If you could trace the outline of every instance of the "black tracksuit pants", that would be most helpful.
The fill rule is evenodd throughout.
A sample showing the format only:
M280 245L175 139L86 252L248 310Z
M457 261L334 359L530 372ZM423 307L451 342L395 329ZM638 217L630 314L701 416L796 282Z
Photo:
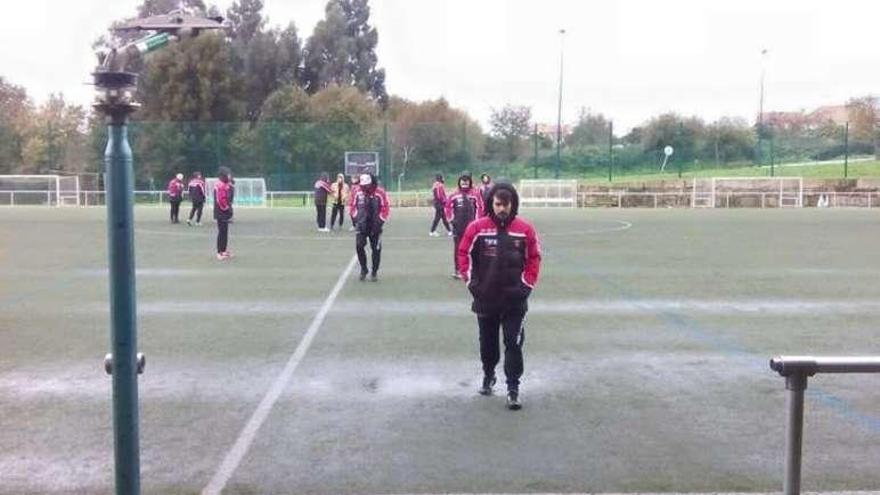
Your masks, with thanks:
M323 229L326 227L326 203L322 204L316 204L316 219L318 228Z
M337 215L338 213L339 222L339 226L341 229L343 225L344 211L344 205L341 203L333 203L332 207L331 216L330 228L332 229L336 221Z
M218 233L217 240L217 252L222 253L227 251L228 240L229 218L221 217L217 218Z
M361 273L367 273L367 263L365 247L369 239L371 251L372 274L377 274L381 260L381 233L371 234L366 234L358 232L356 238L356 250L361 269Z
M202 215L204 205L204 201L193 201L188 219L191 221L195 215L197 223L200 223Z
M451 231L451 228L446 218L443 205L434 204L435 213L430 232L435 232L438 225L442 219L443 224L447 231Z
M179 214L181 199L175 199L171 198L170 201L171 208L170 213L170 219L172 223L179 223Z
M480 354L484 376L494 376L496 367L500 359L499 330L503 336L504 350L504 371L508 390L518 391L521 376L524 368L522 351L525 335L523 323L525 313L524 309L518 308L478 315Z

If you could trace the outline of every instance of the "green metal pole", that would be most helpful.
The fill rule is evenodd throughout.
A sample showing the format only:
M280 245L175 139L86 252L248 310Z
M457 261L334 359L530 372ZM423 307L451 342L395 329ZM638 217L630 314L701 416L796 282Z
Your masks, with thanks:
M609 121L609 158L608 175L608 179L610 183L612 180L613 160L613 121Z
M534 151L533 172L533 178L536 179L538 178L538 128L537 124L534 125L533 140Z
M774 141L772 137L769 141L770 149L770 175L771 177L775 177L775 172L774 165L775 167L774 152Z
M844 152L845 150L844 171L844 178L848 178L848 136L849 122L847 121L845 125L845 145Z
M113 412L116 494L121 495L135 495L140 493L138 405L136 352L137 348L135 268L133 232L133 158L127 138L127 112L123 110L111 115L109 138L105 152L107 200L108 252L110 276Z

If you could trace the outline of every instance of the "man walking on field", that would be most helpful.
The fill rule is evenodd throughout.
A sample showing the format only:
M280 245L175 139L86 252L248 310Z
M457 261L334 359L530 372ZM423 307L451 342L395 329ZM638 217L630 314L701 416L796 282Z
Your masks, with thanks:
M489 214L469 224L458 246L458 264L461 275L473 297L472 310L477 316L479 332L479 344L483 373L482 385L479 391L480 395L491 395L496 382L495 369L500 359L499 329L503 337L504 349L504 370L507 387L507 407L513 411L522 408L519 392L520 379L524 369L522 349L525 337L523 323L528 307L527 301L538 280L541 260L541 251L537 235L532 225L518 216L518 195L513 185L498 182L489 192L486 207Z

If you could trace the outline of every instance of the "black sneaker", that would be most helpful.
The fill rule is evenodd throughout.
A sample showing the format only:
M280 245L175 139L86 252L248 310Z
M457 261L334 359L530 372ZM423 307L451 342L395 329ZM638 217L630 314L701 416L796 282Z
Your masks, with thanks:
M370 281L373 282L377 282L378 280L378 278L377 273L373 272L370 276Z
M493 391L493 387L496 382L496 376L484 376L481 387L479 390L479 394L485 396L492 395Z
M366 278L368 272L366 271L361 271L359 278L360 281L364 281Z
M510 410L519 410L523 407L518 397L518 391L508 391L507 398L507 408Z

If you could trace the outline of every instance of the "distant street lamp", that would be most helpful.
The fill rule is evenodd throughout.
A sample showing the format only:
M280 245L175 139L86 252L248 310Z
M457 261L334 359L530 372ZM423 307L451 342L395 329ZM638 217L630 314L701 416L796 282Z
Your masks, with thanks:
M763 139L766 133L765 133L763 117L764 99L764 85L766 69L766 64L765 62L768 51L766 48L761 50L761 69L760 82L759 105L759 117L757 129L758 139L758 162L763 164Z
M561 121L562 101L563 79L564 55L564 36L566 32L564 28L559 30L560 40L560 62L559 85L558 113L557 128L557 133L555 175L554 173L555 179L559 179L561 158Z

